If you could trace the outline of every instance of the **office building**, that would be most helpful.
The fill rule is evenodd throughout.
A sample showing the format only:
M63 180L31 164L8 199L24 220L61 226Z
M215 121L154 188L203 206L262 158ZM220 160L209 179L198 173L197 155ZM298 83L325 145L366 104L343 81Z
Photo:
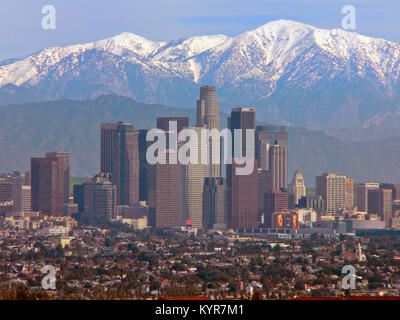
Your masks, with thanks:
M316 176L316 195L324 198L326 206L325 210L327 214L335 215L339 210L346 208L346 177L339 175L335 173L326 173L321 176Z
M294 204L297 205L301 197L305 197L306 195L306 188L305 186L303 177L300 171L298 170L296 170L293 176L292 180L291 191L294 195Z
M70 156L69 152L57 151L53 151L55 152L48 152L45 154L46 158L61 158L63 159L64 169L64 194L65 192L64 199L64 203L68 203L69 201L69 193L70 173Z
M221 167L220 162L221 153L220 148L221 142L219 138L219 131L220 127L219 118L219 104L216 98L216 91L215 87L211 86L204 86L200 88L200 98L197 102L197 109L196 127L202 127L210 130L214 129L218 130L218 139L214 139L213 140L211 136L208 141L208 160L209 164L208 171L209 171L208 176L213 177L219 177L221 174Z
M206 178L205 180L203 192L203 224L205 229L216 229L225 230L228 226L228 192L227 188L226 179L220 178L210 177L212 178Z
M0 203L3 202L7 202L12 201L12 193L13 187L15 183L13 179L5 178L0 178Z
M371 190L375 190L379 189L379 183L377 182L368 182L364 183L360 183L356 185L356 205L359 211L363 212L367 212L368 210L368 191Z
M259 162L259 167L263 170L269 170L269 147L275 144L288 147L288 134L284 126L260 125L256 126L256 127L256 145L255 143L256 151L256 157Z
M354 180L351 178L346 178L345 182L346 184L346 203L345 208L348 210L352 210L354 207Z
M31 193L32 211L41 211L44 215L63 216L64 212L65 190L64 192L65 185L64 181L65 175L64 159L61 157L56 158L31 158Z
M113 184L117 185L117 204L133 204L139 201L139 154L138 137L139 133L135 131L132 124L119 122L114 134L113 139L112 177Z
M289 196L288 192L279 190L276 190L265 193L264 198L264 222L266 226L270 228L272 225L272 214L275 212L281 212L288 211L289 203Z
M180 215L180 223L183 224L186 219L192 220L192 227L197 228L203 228L203 189L205 178L211 176L209 171L210 165L201 163L201 152L202 148L207 148L207 141L202 141L201 132L204 128L198 127L189 128L197 133L197 146L195 143L191 144L191 150L195 150L197 147L197 163L180 164Z
M276 190L287 189L287 146L275 143L269 149L269 167L271 183L272 190Z
M211 86L204 86L200 88L200 98L197 102L197 106L196 110L197 112L196 127L206 127L209 129L218 129L218 131L220 127L219 118L219 103L216 98L216 91L215 87Z
M187 117L158 117L156 121L157 123L157 128L166 131L170 131L168 130L173 129L169 127L170 122L176 122L177 127L177 131L178 133L183 129L189 127L189 118Z
M299 198L298 207L301 208L307 208L312 209L319 213L323 212L324 211L326 206L324 198L321 196L307 196Z
M149 174L149 204L149 222L151 226L160 228L165 227L177 227L182 225L182 220L179 215L180 209L179 207L180 203L180 163L170 163L169 158L173 156L174 150L167 149L159 152L166 152L166 163L164 164L159 163L149 166L148 176Z
M148 201L148 165L146 157L147 148L152 142L146 141L146 136L148 131L147 129L138 130L138 138L139 160L139 201Z
M389 222L392 217L392 189L373 189L368 191L368 214L374 214L378 215L381 220L385 222L387 226L389 226Z
M232 158L249 157L255 157L255 140L255 125L256 121L255 114L255 108L233 108L230 116L228 119L228 127L232 133ZM252 130L253 138L250 145L247 145L246 139L247 135L246 130ZM241 141L236 141L234 133L236 129L242 129L242 137ZM236 144L242 148L235 155L235 146Z
M101 147L100 154L100 172L105 173L112 173L113 150L113 140L114 134L119 123L102 123L100 128L101 132L101 136L100 143Z
M395 201L400 201L400 184L396 184L384 183L379 187L382 189L391 189L392 191L392 200Z
M227 165L227 171L228 199L229 208L228 209L230 225L232 229L255 228L258 226L258 204L257 200L258 194L258 186L257 163L256 159L251 159L254 163L254 168L250 174L245 175L237 174L239 173L235 170L244 166L244 165L239 164L233 159L232 164Z
M90 221L102 221L114 219L116 218L117 192L117 186L113 184L110 180L109 176L102 174L100 174L93 177L90 182L83 184L84 212L82 217Z
M12 190L13 210L15 212L21 213L22 212L27 212L31 211L31 186L19 185L14 185Z
M272 190L270 175L270 170L266 171L259 169L257 174L258 176L258 214L261 215L264 213L264 197L265 193L273 191Z

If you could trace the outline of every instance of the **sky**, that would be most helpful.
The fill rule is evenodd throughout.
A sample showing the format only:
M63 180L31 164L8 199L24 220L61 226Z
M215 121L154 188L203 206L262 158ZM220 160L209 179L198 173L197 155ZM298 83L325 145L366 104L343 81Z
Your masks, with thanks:
M21 58L47 47L61 46L90 42L114 36L123 32L131 32L155 41L165 41L198 35L213 34L222 34L233 36L256 28L273 20L284 19L292 20L327 29L341 28L341 22L344 15L341 12L343 5L353 5L356 10L356 27L355 32L370 36L383 38L400 43L400 0L239 0L80 0L0 0L0 61L12 58ZM56 10L56 28L49 30L42 29L42 7L51 4Z

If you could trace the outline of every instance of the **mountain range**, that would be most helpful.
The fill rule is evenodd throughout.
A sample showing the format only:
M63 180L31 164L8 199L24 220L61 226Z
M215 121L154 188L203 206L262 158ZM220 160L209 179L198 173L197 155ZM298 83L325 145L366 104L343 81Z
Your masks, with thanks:
M234 37L219 35L199 36L165 42L155 42L131 33L124 33L108 39L64 47L47 48L21 59L11 59L0 63L0 105L63 99L86 100L109 94L125 96L147 103L169 105L185 108L193 108L198 95L200 85L211 84L216 86L222 112L237 106L256 106L259 121L305 127L320 130L340 136L345 132L356 132L357 138L369 134L359 130L371 128L376 139L383 132L389 133L384 137L399 135L400 121L400 44L338 29L326 30L293 21L277 20Z
M71 153L71 175L88 177L99 170L100 136L100 122L115 122L120 120L133 123L136 129L154 128L156 116L186 116L190 118L190 124L195 124L196 109L179 108L163 105L141 103L126 97L109 95L101 96L94 100L77 100L65 99L53 101L0 106L0 172L10 172L14 170L28 170L30 165L30 157L42 157L46 151L63 150ZM387 182L400 183L400 172L398 168L400 156L400 139L392 138L362 142L343 142L320 131L297 127L288 127L289 139L288 168L289 180L296 169L300 169L308 186L314 187L315 176L325 172L338 172L354 178L358 182L373 180ZM220 113L221 125L226 125L226 114Z

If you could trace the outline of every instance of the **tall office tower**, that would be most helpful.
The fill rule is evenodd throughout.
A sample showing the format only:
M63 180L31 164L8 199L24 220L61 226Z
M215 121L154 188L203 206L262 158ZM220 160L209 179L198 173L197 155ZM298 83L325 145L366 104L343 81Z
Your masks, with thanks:
M269 148L269 165L270 175L272 190L287 189L287 146L283 145L275 144Z
M84 185L82 184L77 184L73 186L73 198L74 198L73 202L77 204L78 204L78 212L80 213L84 212Z
M103 221L117 218L116 217L117 193L117 186L113 184L107 174L94 175L91 181L83 184L83 202L84 212L82 216L90 221Z
M269 148L276 144L282 146L286 146L286 151L288 147L288 134L285 126L258 125L256 128L256 157L259 162L259 167L263 170L270 170L269 157Z
M209 129L220 129L219 118L219 104L216 98L216 91L215 87L211 86L204 86L200 88L200 98L197 102L197 113L196 126L201 127L205 126Z
M368 211L368 191L371 190L375 190L379 189L380 184L377 182L368 182L364 183L360 183L356 185L356 204L358 208L359 211L366 212Z
M138 137L139 159L139 200L142 201L148 201L148 171L149 167L146 158L147 147L153 142L146 141L146 136L149 129L138 130Z
M166 152L166 163L162 164L158 163L150 166L148 171L149 177L149 221L151 226L156 227L174 227L181 226L181 220L179 216L180 208L179 209L180 201L180 164L169 163L169 159L175 151L171 149L167 149L159 152Z
M305 186L303 177L300 171L298 170L296 170L293 176L292 181L291 191L294 195L294 201L295 205L297 205L300 198L306 196L306 188Z
M68 203L69 201L69 192L70 172L70 156L69 152L57 151L53 151L55 152L47 152L45 156L47 157L45 158L63 158L64 168L64 185L65 183L64 190L65 194L64 199L64 203Z
M258 185L257 162L254 158L254 169L249 175L241 175L236 172L236 169L244 166L240 165L233 159L232 164L227 164L228 203L229 207L228 209L230 225L232 229L255 228L258 226L258 204L257 200L258 194Z
M256 159L258 159L260 169L264 171L270 170L269 169L269 149L271 145L271 136L270 132L258 130L260 126L257 126L256 133Z
M12 190L15 183L13 179L5 178L0 178L0 202L7 202L12 200Z
M119 123L101 123L101 138L100 145L101 143L100 158L100 172L105 173L112 173L113 150L113 140L114 134Z
M226 181L224 178L218 178L213 177L207 178L205 180L203 192L203 225L205 229L214 229L225 230L228 225L228 217L227 213L228 207L228 195Z
M170 122L174 122L174 120L177 124L177 131L179 132L183 129L189 127L189 118L187 117L158 117L157 120L157 128L165 131L169 131L170 130L169 125Z
M46 215L61 216L64 214L65 187L64 178L65 178L64 159L61 157L57 158L31 158L31 191L32 211L40 211Z
M26 171L24 174L24 185L29 186L31 185L31 175L30 171Z
M274 212L278 212L287 211L289 206L289 196L288 192L279 190L269 192L265 193L264 198L265 225L270 228L271 228L272 215Z
M400 199L400 184L396 184L384 183L379 187L382 189L391 189L392 191L392 200L395 201L399 201Z
M202 127L192 127L189 128L197 133L197 146L194 142L191 146L191 150L195 150L197 147L197 163L180 164L180 210L180 221L183 226L185 221L188 219L192 220L192 226L195 228L203 228L203 189L205 178L209 176L210 172L209 171L210 165L204 164L201 163L201 151L203 148L207 148L207 141L203 141L201 134Z
M331 214L335 214L340 209L344 209L346 206L346 177L333 173L326 173L321 176L316 176L316 196L322 196L325 200L326 208L326 213Z
M139 133L135 131L132 124L119 122L114 134L113 143L112 180L113 184L117 185L117 204L122 204L131 205L139 201L139 154L138 137Z
M258 212L261 216L264 212L264 197L265 193L272 191L271 181L270 176L270 171L266 171L264 170L258 169L257 176L258 174Z
M255 136L255 125L256 121L255 114L255 108L233 108L230 116L228 119L228 127L232 132L232 157L236 157L235 152L235 146L234 129L242 129L242 140L240 141L241 149L241 156L245 157L249 157L251 155L246 153L246 148L249 148L249 151L255 155L255 149L250 150L250 146L246 145L246 129L254 130L253 133Z
M22 185L14 185L12 192L13 206L13 211L16 212L26 212L31 211L31 188L30 186Z
M346 184L346 204L345 208L349 210L352 210L354 207L354 180L351 178L346 178L345 182Z
M197 110L196 127L205 127L210 130L215 129L219 131L220 127L219 118L219 104L216 98L216 91L215 87L211 86L204 86L200 88L200 98L197 102ZM220 146L221 142L218 138L218 141L214 141L210 138L208 142L209 162L209 171L208 175L211 177L219 177L221 173L220 156Z
M389 221L392 217L392 189L374 189L372 190L368 190L368 214L375 214L380 217L382 221L385 221L387 226L389 225Z

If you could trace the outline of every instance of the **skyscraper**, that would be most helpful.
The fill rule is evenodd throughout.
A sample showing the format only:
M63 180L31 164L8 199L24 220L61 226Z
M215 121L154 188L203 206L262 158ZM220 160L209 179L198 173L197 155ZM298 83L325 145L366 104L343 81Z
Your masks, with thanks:
M269 170L270 174L269 175L270 183L272 190L287 189L287 168L288 146L288 134L284 126L260 125L256 127L255 141L256 151L256 157L259 163L259 168L264 171Z
M270 171L269 171L258 169L257 176L258 174L258 213L262 215L265 211L264 210L264 197L265 193L272 191L271 181L270 176Z
M298 170L296 170L294 174L292 179L292 183L291 190L294 195L295 203L297 205L300 198L306 196L306 188L305 186L303 177L300 171Z
M187 117L158 117L157 120L157 128L165 131L169 131L169 123L172 122L176 122L177 124L177 131L178 133L183 129L189 126L189 118Z
M339 175L335 173L326 173L321 176L316 177L316 196L322 196L325 201L326 208L326 213L333 215L337 213L339 209L344 209L346 206L346 177Z
M219 131L220 127L219 120L219 104L216 98L216 91L215 87L211 86L204 86L200 88L200 98L197 102L197 109L196 127L204 127L210 130L215 129ZM208 172L209 170L208 176L213 177L219 177L221 172L220 157L220 146L221 142L220 139L215 140L210 137L208 141L209 163Z
M149 166L147 162L146 155L147 149L151 142L146 141L146 136L149 129L138 130L138 138L139 160L139 201L148 201L148 170Z
M276 143L269 148L269 167L272 190L287 189L287 146L277 144L277 140Z
M193 142L192 148L197 148L197 163L180 164L180 207L181 224L187 219L192 220L192 226L196 228L203 228L203 189L205 178L209 176L209 165L201 163L201 151L203 147L207 148L207 141L202 140L201 130L205 130L200 127L191 127L190 129L197 133L197 145Z
M255 125L256 121L255 114L255 108L243 108L241 107L232 109L230 117L228 119L228 127L232 132L232 157L240 158L240 156L246 157L250 157L250 152L255 156L255 148L247 145L247 134L246 130L253 130L253 135L255 135ZM242 129L242 137L241 141L235 142L234 129ZM241 145L241 154L235 154L235 144ZM254 146L254 139L253 141L252 141Z
M31 211L31 188L30 186L20 185L14 185L13 188L12 192L13 206L13 211L16 212L26 212Z
M399 201L400 199L400 184L395 184L385 183L381 183L383 184L379 187L382 189L391 189L392 191L392 200L395 201Z
M63 157L57 158L31 158L31 185L32 211L40 211L46 215L61 216L64 214L65 187L64 178L65 176L64 161Z
M52 152L48 152L45 154L46 158L63 158L64 168L64 193L65 191L64 203L68 203L69 201L69 193L70 173L70 156L69 152L58 151L54 151Z
M216 98L216 91L215 87L211 86L204 86L200 88L200 98L197 102L197 117L196 126L201 127L205 126L209 129L220 129L219 118L219 104Z
M259 167L263 170L269 170L268 159L269 159L268 154L268 150L269 146L276 144L281 145L288 147L288 133L284 126L262 125L256 125L256 157L259 162Z
M91 181L83 184L83 197L84 205L83 203L84 210L83 217L88 219L90 221L102 221L106 220L115 219L116 215L117 195L117 186L111 183L110 179L106 176L101 175L95 175L91 180Z
M217 178L214 177L210 178L206 178L205 180L203 192L203 220L204 228L209 229L226 229L228 225L228 217L227 213L228 207L228 198L226 180L223 178Z
M389 226L389 222L392 217L392 189L373 189L368 191L368 214L375 214L379 216L382 221L385 221L387 226Z
M0 178L0 202L12 201L12 190L15 183L15 181L11 179L7 178Z
M287 211L288 209L289 203L289 199L288 192L283 191L279 190L269 192L265 193L264 198L264 206L265 218L264 220L267 227L271 228L272 224L271 222L272 220L272 215L274 212L278 212Z
M356 204L358 208L359 211L366 212L368 211L368 191L371 190L375 190L379 189L379 183L377 182L368 182L364 183L360 183L356 185Z
M119 123L101 123L101 142L100 140L101 147L100 154L101 158L100 163L100 172L105 173L112 173L113 148L113 139L115 131Z
M352 210L354 207L354 180L351 178L346 178L346 204L345 208L349 210Z
M135 131L132 124L119 122L117 127L113 136L113 147L112 170L112 180L113 184L117 185L117 204L122 204L131 205L139 201L139 156L138 137L139 133Z
M228 201L229 209L228 209L230 224L231 228L235 229L248 228L256 228L258 225L258 204L257 200L258 194L258 184L257 165L257 161L253 159L255 162L253 171L247 175L240 175L236 173L236 168L243 166L238 164L233 158L232 164L227 165L227 183L229 192Z
M157 163L149 166L148 176L149 174L149 221L151 226L160 228L165 227L176 227L182 225L182 220L179 215L180 209L180 163L170 163L169 159L175 151L171 149L166 149L159 152L166 152L166 164Z

